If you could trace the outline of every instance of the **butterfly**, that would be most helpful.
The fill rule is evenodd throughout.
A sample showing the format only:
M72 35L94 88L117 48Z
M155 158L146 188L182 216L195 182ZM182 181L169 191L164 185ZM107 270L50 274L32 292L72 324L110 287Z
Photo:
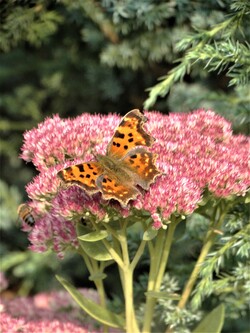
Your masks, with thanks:
M28 204L24 203L24 204L19 205L17 212L19 217L23 222L32 227L35 225L35 219L32 213L32 209Z
M77 184L90 194L101 192L103 199L107 200L112 199L118 200L123 207L126 207L129 201L135 199L140 192L137 185L148 191L150 185L161 173L156 167L155 162L157 155L146 150L143 146L151 147L155 139L147 133L144 128L144 123L148 120L137 108L129 112L125 115L116 129L114 134L110 142L107 147L106 155L96 155L96 161L92 161L70 166L60 171L58 175L65 183L70 185Z

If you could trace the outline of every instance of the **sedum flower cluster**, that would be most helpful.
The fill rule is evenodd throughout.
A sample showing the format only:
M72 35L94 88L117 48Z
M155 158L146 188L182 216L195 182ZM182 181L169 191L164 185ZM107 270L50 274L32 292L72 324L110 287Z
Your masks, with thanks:
M35 333L48 332L46 333L65 332L80 333L97 332L101 332L100 328L95 328L95 323L87 314L83 314L82 310L77 306L69 294L65 291L59 291L61 292L41 293L31 297L22 297L11 299L7 299L1 298L0 305L0 322L1 332L6 333L24 332ZM84 295L93 300L98 302L98 296L96 291L89 289L81 289L80 292Z
M230 123L212 111L206 111L201 109L188 114L178 114L164 115L158 112L144 112L148 120L144 127L155 139L155 143L148 149L158 155L156 162L158 168L162 173L148 191L142 191L135 201L130 201L127 209L123 209L114 199L109 202L102 199L100 192L91 196L78 186L65 187L57 175L59 170L74 164L93 160L95 154L105 154L107 146L115 130L121 119L116 115L94 115L86 114L70 119L62 119L57 115L47 119L37 127L25 133L21 157L26 161L34 164L39 173L26 188L30 200L28 204L31 208L36 222L33 228L24 225L23 229L30 232L31 249L38 252L43 252L50 248L57 252L59 257L63 257L65 251L70 248L77 249L78 245L75 227L76 223L90 219L95 222L102 221L108 222L118 218L122 219L134 214L147 211L152 216L152 224L154 228L159 229L169 220L172 214L191 214L205 200L207 195L223 198L245 195L250 185L250 139L243 135L234 135Z

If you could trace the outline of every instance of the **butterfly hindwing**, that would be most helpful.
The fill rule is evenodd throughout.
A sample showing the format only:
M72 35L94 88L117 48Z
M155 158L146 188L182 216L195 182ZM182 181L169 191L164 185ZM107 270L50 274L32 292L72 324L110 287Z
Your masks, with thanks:
M108 200L113 198L119 201L124 208L127 204L130 199L135 199L140 192L138 191L136 187L133 186L133 184L124 184L118 179L105 174L105 175L100 176L97 181L97 185L100 189L102 193L104 199Z
M130 169L134 174L133 178L134 178L135 183L139 185L144 189L148 189L151 183L154 182L155 177L156 177L162 173L156 168L155 164L155 160L157 156L157 155L150 152L149 152L143 148L136 148L131 151L123 158L123 162L127 165L128 165Z

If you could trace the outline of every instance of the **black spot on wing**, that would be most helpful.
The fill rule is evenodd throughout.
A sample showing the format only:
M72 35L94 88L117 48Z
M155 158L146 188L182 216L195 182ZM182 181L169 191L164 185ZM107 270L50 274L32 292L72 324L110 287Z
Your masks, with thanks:
M124 139L125 135L126 134L121 133L118 131L116 132L114 137Z
M78 168L80 172L84 172L84 166L80 164L79 166L78 164Z

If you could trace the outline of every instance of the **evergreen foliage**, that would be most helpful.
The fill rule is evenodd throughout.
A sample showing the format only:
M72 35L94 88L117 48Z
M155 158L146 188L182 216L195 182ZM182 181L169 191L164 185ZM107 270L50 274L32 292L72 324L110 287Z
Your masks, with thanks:
M84 112L97 113L117 112L122 114L135 107L156 109L166 113L173 112L185 112L200 107L211 108L233 122L235 132L249 133L250 89L249 79L250 69L250 33L249 24L250 2L246 0L172 1L145 0L135 1L131 0L41 1L12 0L0 2L0 72L1 96L0 102L1 114L0 126L1 132L1 201L0 205L2 234L1 255L8 261L12 254L14 258L12 264L4 268L13 288L21 294L36 292L48 287L41 282L51 280L54 272L59 269L28 254L21 256L27 247L25 237L16 226L17 217L15 212L19 204L26 201L24 187L36 172L32 167L25 166L18 158L22 137L22 132L31 128L51 113L58 113L62 116L73 116ZM157 306L153 325L156 331L177 322L176 332L184 332L202 318L205 311L209 311L220 302L225 303L227 320L223 332L231 332L232 326L237 333L247 331L247 323L249 294L249 208L243 203L233 202L231 209L225 217L223 235L205 261L191 301L185 310L176 311L176 300L161 300ZM169 272L166 276L162 288L172 293L178 293L185 283L197 256L208 222L206 217L196 215L188 219L185 230L184 223L178 228L173 250L174 258L170 259ZM146 254L137 273L136 295L140 295L147 280L147 261ZM65 261L63 269L73 280L82 282L82 272L77 260L72 274L72 257ZM113 301L113 308L122 308L123 302L119 297L119 288L114 281L107 281ZM138 240L131 234L130 243L131 252L137 247ZM144 300L138 297L138 310ZM85 286L90 283L86 277Z
M159 96L163 97L170 92L170 90L175 83L182 80L188 74L193 72L201 78L208 75L211 72L215 72L229 78L228 87L232 86L236 89L227 96L227 93L213 93L203 94L202 99L210 101L223 99L224 103L233 105L235 116L238 113L245 114L245 120L248 124L247 115L250 109L250 103L248 91L250 90L249 80L250 76L250 66L249 29L248 25L249 15L249 2L244 1L233 1L230 7L229 17L214 25L209 30L205 30L204 27L197 27L195 32L181 39L176 46L177 50L181 52L185 51L184 56L179 60L180 62L177 66L170 70L168 75L161 78L161 82L150 89L149 97L144 104L146 108L150 107L155 104L156 100ZM197 65L200 71L197 74ZM223 112L224 107L220 112Z

